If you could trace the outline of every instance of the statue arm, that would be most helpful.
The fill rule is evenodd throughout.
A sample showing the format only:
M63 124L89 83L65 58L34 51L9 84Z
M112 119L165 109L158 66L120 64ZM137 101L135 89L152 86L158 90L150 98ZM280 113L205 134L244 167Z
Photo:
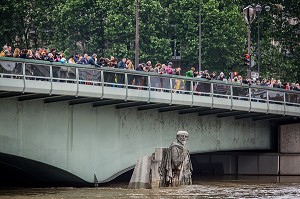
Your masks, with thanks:
M184 157L182 153L180 153L179 149L176 147L172 147L171 152L172 163L174 167L179 169L179 166L183 163Z

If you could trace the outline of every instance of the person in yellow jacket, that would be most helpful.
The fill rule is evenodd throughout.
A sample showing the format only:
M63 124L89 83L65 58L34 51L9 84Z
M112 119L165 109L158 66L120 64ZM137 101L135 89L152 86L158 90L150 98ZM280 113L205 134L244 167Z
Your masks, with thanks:
M180 79L175 79L175 83L174 88L176 90L184 90L184 80ZM175 75L180 75L181 69L182 68L178 67L175 69Z

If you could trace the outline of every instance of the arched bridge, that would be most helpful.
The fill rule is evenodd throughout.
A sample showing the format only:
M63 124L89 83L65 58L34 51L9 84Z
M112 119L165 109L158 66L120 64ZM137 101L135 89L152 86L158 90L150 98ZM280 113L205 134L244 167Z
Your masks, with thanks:
M175 138L176 132L181 129L187 130L190 134L189 146L191 153L244 150L271 150L274 144L271 124L298 120L300 115L300 92L264 87L243 85L216 81L208 81L201 79L107 68L94 68L81 65L64 64L9 58L0 58L0 153L25 158L47 164L71 173L88 182L106 182L133 166L139 157L152 153L155 147L167 147Z

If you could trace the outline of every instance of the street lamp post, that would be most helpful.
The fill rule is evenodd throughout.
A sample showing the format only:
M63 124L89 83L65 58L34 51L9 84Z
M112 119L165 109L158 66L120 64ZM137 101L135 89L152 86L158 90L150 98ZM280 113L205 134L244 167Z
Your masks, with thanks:
M139 64L139 0L136 0L136 28L135 43L135 68L137 68Z
M201 53L202 55L201 49L202 51L201 47L202 49L202 37L201 39L202 34L201 19L202 21L201 16L201 0L200 0L199 5L199 73L202 69L202 60Z
M262 11L262 6L259 4L258 3L255 7L256 13L257 11L258 23L258 33L257 48L257 58L258 74L259 76L258 77L260 78L260 62L261 58L260 45L260 22L259 18L260 14ZM270 6L264 6L264 8L267 12L270 11Z
M257 4L255 8L257 13L258 19L258 34L257 49L258 47L257 52L258 50L257 57L257 62L258 72L258 76L260 79L260 26L259 22L260 24L259 16L262 10L262 8L260 4Z
M250 70L252 60L251 59L251 24L254 20L256 15L256 10L250 5L243 9L243 13L245 18L245 20L248 25L248 54L250 57L250 62L248 67L247 68L247 78L251 79L251 68Z

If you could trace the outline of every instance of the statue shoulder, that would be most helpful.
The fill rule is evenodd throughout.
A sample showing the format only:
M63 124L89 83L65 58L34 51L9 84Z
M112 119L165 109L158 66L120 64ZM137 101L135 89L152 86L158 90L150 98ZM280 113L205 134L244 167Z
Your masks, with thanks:
M169 148L171 151L174 147L175 148L178 150L184 150L186 147L182 145L177 142L173 142L170 146Z
M170 150L174 147L180 147L180 146L177 142L173 142L170 146L169 148Z

